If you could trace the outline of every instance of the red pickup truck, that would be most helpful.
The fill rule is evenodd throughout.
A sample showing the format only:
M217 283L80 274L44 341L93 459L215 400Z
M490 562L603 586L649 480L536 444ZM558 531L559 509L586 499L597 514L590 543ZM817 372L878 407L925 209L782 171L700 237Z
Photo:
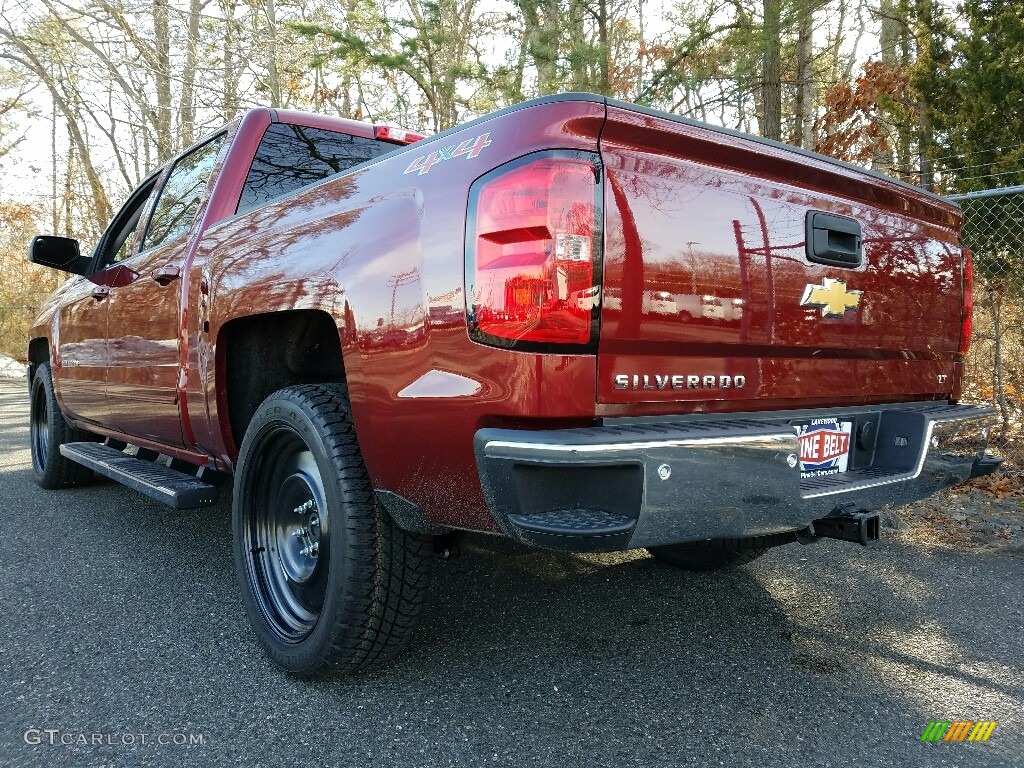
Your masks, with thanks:
M530 545L569 551L647 550L679 567L704 569L749 561L774 545L830 537L865 543L879 538L877 507L914 500L999 466L985 451L992 409L958 404L971 324L971 260L959 241L960 209L915 188L815 154L594 95L565 93L508 108L427 139L353 121L272 109L253 109L156 170L129 198L89 256L72 240L40 235L31 246L31 260L76 274L44 306L29 339L32 453L37 480L45 489L79 485L100 472L180 509L213 504L219 483L233 475L233 543L242 596L256 633L274 661L300 675L357 670L405 646L422 607L433 552L460 529L502 534Z

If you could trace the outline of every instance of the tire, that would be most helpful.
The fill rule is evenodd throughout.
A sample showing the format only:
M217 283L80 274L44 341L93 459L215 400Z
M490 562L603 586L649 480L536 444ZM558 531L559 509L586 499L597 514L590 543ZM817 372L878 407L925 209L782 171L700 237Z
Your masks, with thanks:
M85 485L93 479L93 471L66 458L59 452L62 444L95 440L94 436L69 424L64 417L56 400L49 363L43 363L38 366L33 379L30 394L30 440L34 474L37 484L48 490Z
M651 555L657 559L687 571L709 571L727 567L744 565L760 557L772 548L795 541L792 533L766 536L734 539L718 539L647 548Z
M235 563L245 609L260 642L274 663L302 677L352 673L396 655L407 645L418 622L426 598L433 553L430 537L407 533L398 528L376 500L357 444L345 386L332 384L288 387L269 396L259 407L246 430L240 451L232 514Z

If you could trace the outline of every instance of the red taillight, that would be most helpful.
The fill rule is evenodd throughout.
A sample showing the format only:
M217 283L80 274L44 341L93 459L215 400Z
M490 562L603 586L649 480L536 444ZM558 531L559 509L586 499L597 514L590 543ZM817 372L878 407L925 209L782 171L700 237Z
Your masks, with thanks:
M410 144L425 138L424 135L401 129L388 126L374 126L374 134L376 139L404 145Z
M509 342L524 343L590 345L600 300L598 203L595 164L577 156L546 155L497 170L476 184L471 195L469 231L467 241L467 297L471 336L480 341L508 346Z
M965 355L969 352L971 338L973 317L973 258L971 253L967 248L963 248L963 284L962 321L960 342L958 351L960 355Z

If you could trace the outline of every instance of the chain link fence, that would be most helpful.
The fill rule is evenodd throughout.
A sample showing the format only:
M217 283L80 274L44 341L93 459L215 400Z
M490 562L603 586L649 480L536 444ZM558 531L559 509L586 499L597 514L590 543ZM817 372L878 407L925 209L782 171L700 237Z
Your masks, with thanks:
M973 252L975 278L974 301L974 330L971 350L967 361L964 400L991 404L999 410L999 425L992 437L993 448L1004 456L1018 479L1024 478L1024 369L1024 186L955 195L948 198L961 206L965 215L963 242Z

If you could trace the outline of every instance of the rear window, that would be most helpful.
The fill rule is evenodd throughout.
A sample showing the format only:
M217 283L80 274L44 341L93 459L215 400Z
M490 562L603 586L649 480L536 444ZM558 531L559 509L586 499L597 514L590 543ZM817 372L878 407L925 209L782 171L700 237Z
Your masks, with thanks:
M288 124L276 123L268 127L258 148L243 189L237 211L243 213L309 185L323 180L397 148L394 144L332 131Z

